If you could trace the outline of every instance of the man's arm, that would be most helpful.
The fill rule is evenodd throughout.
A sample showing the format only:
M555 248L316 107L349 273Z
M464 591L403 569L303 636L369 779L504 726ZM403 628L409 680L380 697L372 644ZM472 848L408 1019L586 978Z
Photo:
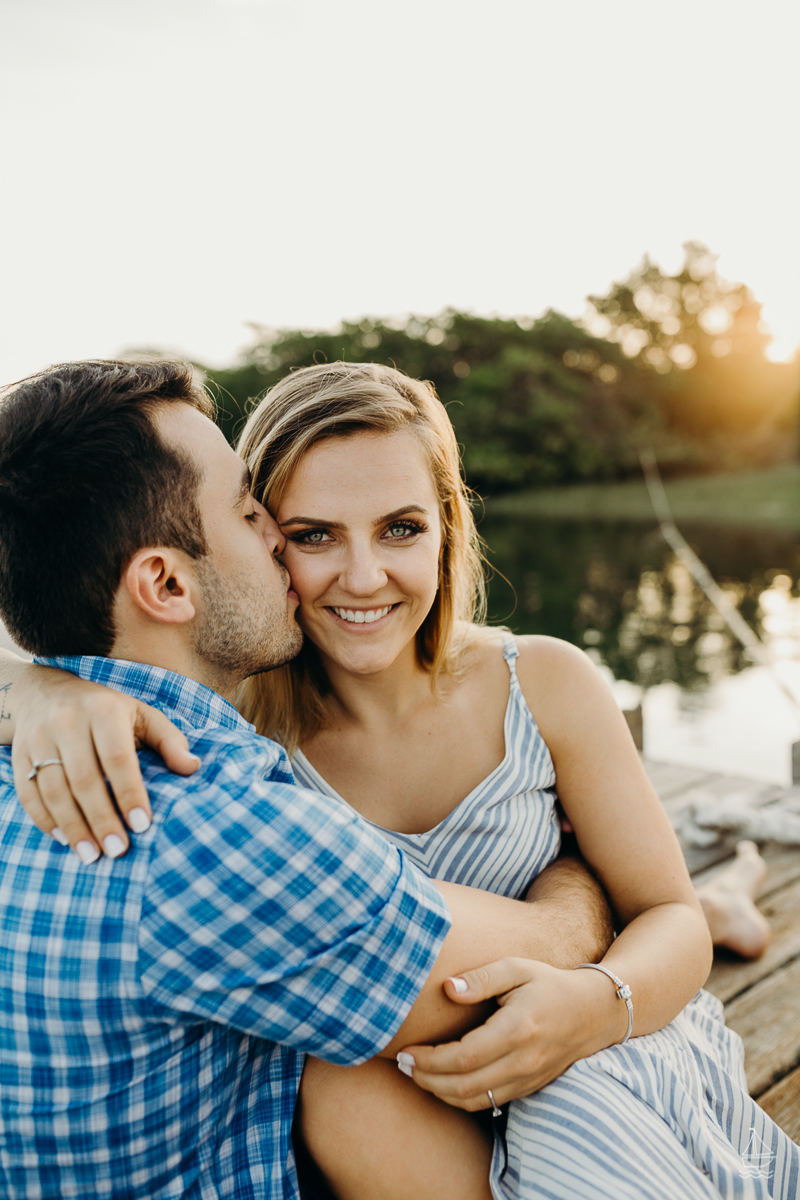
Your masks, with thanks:
M436 1043L456 1039L483 1022L496 1008L494 1001L462 1007L449 1000L442 986L447 979L507 957L531 959L564 969L601 960L613 939L611 912L602 888L583 863L575 858L562 857L541 873L532 884L523 902L464 886L435 881L451 909L452 925L429 977L397 1034L382 1052L383 1057L393 1057L405 1046L417 1043Z
M525 955L564 968L601 958L612 938L610 913L602 891L580 860L565 856L541 873L528 891L526 904L456 885L437 884L450 906L454 921L428 980L399 1033L379 1058L357 1067L337 1067L310 1056L305 1067L296 1123L315 1161L337 1195L380 1195L489 1198L488 1169L492 1143L461 1109L488 1107L488 1092L482 1087L482 1102L455 1105L450 1095L441 1096L449 1103L437 1104L433 1096L439 1081L413 1089L386 1059L418 1042L458 1036L490 1015L495 1003L460 1007L446 999L441 985L448 976L503 954ZM510 1046L514 1063L526 1057L525 1021L498 1026L496 1016L478 1031L492 1073L488 1083L499 1103L527 1092L503 1080L503 1060Z
M150 821L150 802L141 777L135 746L147 744L160 753L171 770L187 776L198 768L198 760L189 753L187 739L162 713L136 698L81 679L67 672L27 662L8 650L0 649L0 745L14 744L12 758L19 801L37 826L49 835L56 826L73 848L83 841L102 851L109 836L114 835L116 846L128 847L128 833L116 809L140 832ZM63 767L50 767L32 780L28 778L33 762L58 760ZM106 785L107 778L118 807L112 805Z
M72 845L91 837L90 824L100 846L109 832L128 840L110 800L103 778L107 776L123 814L138 804L149 816L149 805L135 750L136 739L160 751L171 769L187 775L197 769L184 735L161 713L138 700L59 671L23 662L11 653L0 651L0 685L11 683L14 696L11 714L0 734L0 742L11 740L15 716L30 712L30 733L21 733L14 745L15 772L19 796L27 812L45 833L58 825ZM563 967L602 957L610 941L608 909L599 886L581 864L561 860L541 874L528 892L529 904L453 884L437 884L456 921L410 1014L387 1051L416 1039L435 1040L457 1036L480 1022L495 1005L462 1007L449 1000L441 986L449 976L513 955ZM49 768L35 781L26 780L32 761L57 758L63 762L64 770Z

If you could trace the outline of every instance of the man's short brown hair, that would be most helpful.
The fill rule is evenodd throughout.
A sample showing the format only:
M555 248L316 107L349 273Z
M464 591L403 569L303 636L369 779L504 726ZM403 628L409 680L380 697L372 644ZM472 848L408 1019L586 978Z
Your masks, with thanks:
M152 418L160 405L183 402L213 418L213 403L195 379L192 367L185 362L99 360L59 364L8 387L0 402L0 614L12 636L24 649L39 655L109 654L114 641L113 603L125 566L143 546L179 548L195 559L207 552L197 493L201 473L184 453L163 443Z

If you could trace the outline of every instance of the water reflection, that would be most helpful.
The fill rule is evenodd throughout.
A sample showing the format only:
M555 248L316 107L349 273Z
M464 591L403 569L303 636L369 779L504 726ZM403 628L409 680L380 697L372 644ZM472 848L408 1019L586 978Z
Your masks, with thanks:
M491 549L490 560L499 572L490 583L490 619L507 623L518 633L548 633L580 645L621 679L648 689L668 681L687 692L697 693L750 665L750 659L703 594L654 529L633 524L578 520L485 519L480 528ZM795 534L730 527L686 524L681 531L744 616L779 659L800 657L800 542Z

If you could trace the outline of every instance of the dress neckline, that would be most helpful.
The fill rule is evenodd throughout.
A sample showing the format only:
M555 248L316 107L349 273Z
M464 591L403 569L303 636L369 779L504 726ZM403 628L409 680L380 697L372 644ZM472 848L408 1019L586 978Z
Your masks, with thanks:
M515 702L521 701L524 710L539 736L538 727L521 692L516 672L515 660L518 651L511 635L503 634L503 655L508 665L510 677L508 698L503 721L504 743L504 754L501 762L460 801L450 811L441 821L429 829L421 832L407 833L389 829L363 816L326 780L300 749L295 752L292 762L296 763L299 759L305 774L312 778L317 789L342 803L378 832L395 838L399 837L420 840L440 834L450 822L459 818L464 809L509 766L513 755L510 730Z

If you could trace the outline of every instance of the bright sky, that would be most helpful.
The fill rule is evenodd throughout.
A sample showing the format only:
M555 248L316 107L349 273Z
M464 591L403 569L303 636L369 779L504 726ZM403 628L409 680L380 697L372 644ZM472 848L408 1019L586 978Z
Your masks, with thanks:
M648 253L669 270L679 267L682 241L699 238L718 253L721 273L753 287L784 355L800 342L800 137L800 7L795 0L558 0L63 0L0 0L0 382L62 359L113 354L129 347L165 347L217 364L228 362L249 337L247 324L329 326L346 317L434 312L447 305L488 313L536 315L550 305L580 316L586 293L604 291Z

